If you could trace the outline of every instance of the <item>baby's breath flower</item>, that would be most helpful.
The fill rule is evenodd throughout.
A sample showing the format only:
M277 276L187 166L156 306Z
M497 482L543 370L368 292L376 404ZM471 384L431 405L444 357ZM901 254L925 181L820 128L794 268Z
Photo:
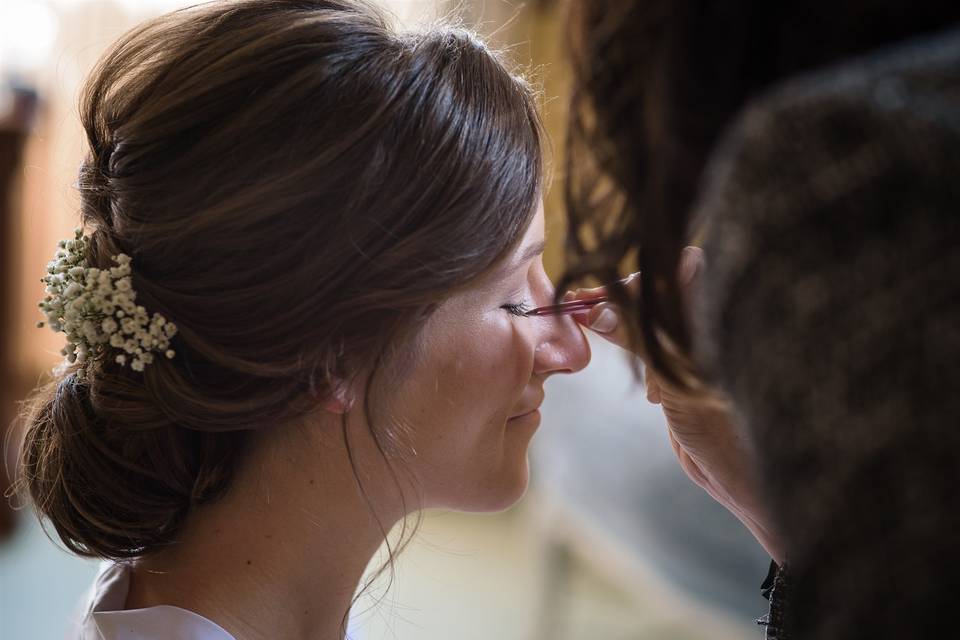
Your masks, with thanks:
M116 266L105 269L90 267L86 262L87 240L78 226L73 239L60 241L53 261L48 263L44 279L46 297L37 305L47 320L37 322L37 327L49 326L53 331L66 333L67 345L61 351L67 362L82 364L103 352L107 346L124 351L113 358L116 363L127 365L127 354L135 354L129 366L136 371L144 371L144 365L154 362L154 352L162 352L168 358L175 357L168 341L176 334L176 326L158 313L150 315L143 306L135 304L136 294L132 287L130 255L120 254L110 257Z

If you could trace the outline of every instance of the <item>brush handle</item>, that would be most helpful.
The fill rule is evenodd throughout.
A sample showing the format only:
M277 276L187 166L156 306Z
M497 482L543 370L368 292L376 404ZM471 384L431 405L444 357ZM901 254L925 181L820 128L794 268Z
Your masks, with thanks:
M526 316L540 316L568 314L588 310L600 303L610 300L607 295L587 300L577 300L565 302L553 305L538 307L525 313Z

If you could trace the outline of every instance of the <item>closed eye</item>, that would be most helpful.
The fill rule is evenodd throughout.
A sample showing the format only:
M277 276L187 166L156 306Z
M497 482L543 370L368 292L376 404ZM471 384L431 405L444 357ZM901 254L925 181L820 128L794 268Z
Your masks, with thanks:
M532 309L525 301L520 303L511 303L505 304L500 307L504 309L510 314L523 317Z

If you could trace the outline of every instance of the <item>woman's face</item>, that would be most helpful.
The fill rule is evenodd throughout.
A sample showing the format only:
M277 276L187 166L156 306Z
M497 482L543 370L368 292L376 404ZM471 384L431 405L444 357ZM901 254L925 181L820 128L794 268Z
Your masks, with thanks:
M522 317L517 311L552 303L553 287L543 268L544 215L542 203L518 248L481 283L446 300L431 317L419 338L413 361L391 387L389 416L401 426L401 447L408 449L404 466L413 473L420 490L421 506L477 511L502 510L517 501L526 489L528 478L527 449L540 421L539 407L544 398L544 381L552 374L577 372L590 362L589 346L580 328L568 316Z

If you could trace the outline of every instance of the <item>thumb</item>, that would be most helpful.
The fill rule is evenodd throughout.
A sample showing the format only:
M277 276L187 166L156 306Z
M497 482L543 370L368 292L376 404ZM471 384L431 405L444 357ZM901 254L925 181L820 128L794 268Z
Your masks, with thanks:
M619 327L620 323L618 314L614 305L609 303L602 303L595 306L588 315L586 321L587 326L592 330L601 334L610 334L615 332Z
M626 350L631 350L627 329L621 320L621 314L619 309L615 304L604 302L593 307L582 321L584 325L608 341Z

